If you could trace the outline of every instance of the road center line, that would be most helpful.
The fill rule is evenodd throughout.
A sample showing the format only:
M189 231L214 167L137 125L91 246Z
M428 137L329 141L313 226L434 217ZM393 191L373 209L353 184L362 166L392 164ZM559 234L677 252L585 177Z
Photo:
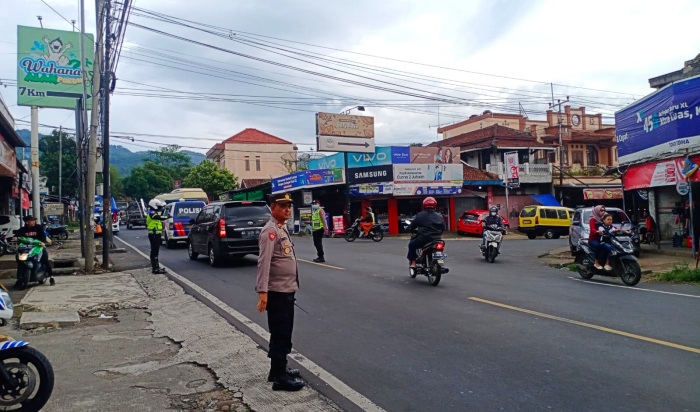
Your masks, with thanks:
M590 281L573 277L568 277L575 281L579 281L584 283L603 286L615 287L622 288L630 290L650 292L665 294L688 297L700 299L700 296L696 295L678 293L674 292L660 291L656 290L648 289L633 287L603 283Z
M383 412L383 409L361 394L353 389L336 377L303 355L294 350L290 356L303 367L326 383L341 395L356 405L363 410L370 411ZM262 327L239 312L232 308L198 285L192 282L161 263L168 271L167 275L177 279L192 289L218 307L245 325L263 339L269 343L269 333ZM147 255L131 244L117 237L113 237L133 249L137 253L147 259L151 259ZM323 265L327 266L334 267L329 265Z
M503 308L530 314L536 316L550 319L601 331L644 341L670 347L686 351L700 354L700 349L657 339L634 334L605 327L582 322L543 313L530 310L509 305L474 297L470 297L469 299L475 301Z
M299 261L311 264L317 265L334 269L339 270L345 270L345 268L340 267L326 264L322 263L314 262L309 260L298 258L297 257L297 261Z

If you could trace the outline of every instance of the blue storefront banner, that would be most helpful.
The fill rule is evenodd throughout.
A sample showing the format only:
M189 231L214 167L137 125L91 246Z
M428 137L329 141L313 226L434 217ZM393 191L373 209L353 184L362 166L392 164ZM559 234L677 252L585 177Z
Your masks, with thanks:
M431 184L409 183L394 183L393 194L396 196L415 196L438 195L452 195L462 193L462 185L443 185Z
M307 185L306 174L307 171L301 171L295 173L279 177L280 178L273 178L271 181L271 190L273 193L305 187Z
M311 170L329 169L338 168L345 168L345 153L340 152L333 155L326 156L322 158L310 160L308 163L308 169Z
M383 147L376 147L375 153L358 153L352 152L347 154L347 167L350 168L366 167L386 165L392 164L392 147L387 146Z
M392 156L392 164L402 164L411 163L410 154L410 147L404 147L394 146L391 148Z
M653 158L663 154L680 153L685 149L700 145L700 75L690 79L676 82L640 100L616 113L616 131L618 154L620 164L630 163L642 159Z
M355 168L348 170L347 181L351 184L365 183L384 182L393 181L393 165L384 165L382 166L375 166L371 167Z
M329 184L336 183L344 183L344 169L337 168L333 169L313 170L306 170L307 175L306 180L309 186Z

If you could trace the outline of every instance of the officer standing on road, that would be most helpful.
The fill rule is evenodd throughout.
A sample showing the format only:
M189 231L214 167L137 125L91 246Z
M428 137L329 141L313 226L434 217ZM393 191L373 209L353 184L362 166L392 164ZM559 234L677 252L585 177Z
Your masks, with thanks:
M297 391L306 386L299 377L299 369L287 369L287 355L291 353L295 295L299 287L297 264L292 242L285 222L290 218L292 201L291 196L287 193L270 195L272 216L260 233L259 242L259 255L257 269L256 290L258 294L258 312L267 310L270 339L268 356L271 360L271 367L267 382L273 382L272 390Z
M163 201L156 199L152 199L149 203L149 208L146 220L146 225L148 232L148 236L150 244L150 258L152 266L152 274L162 274L166 273L164 268L160 267L158 259L161 242L161 235L163 227L163 221L168 219L168 216L165 214L163 209L165 205Z
M317 252L317 258L312 261L319 263L325 262L323 244L323 239L324 235L328 235L329 231L327 224L325 211L321 207L319 200L314 200L312 204L312 228L313 242Z

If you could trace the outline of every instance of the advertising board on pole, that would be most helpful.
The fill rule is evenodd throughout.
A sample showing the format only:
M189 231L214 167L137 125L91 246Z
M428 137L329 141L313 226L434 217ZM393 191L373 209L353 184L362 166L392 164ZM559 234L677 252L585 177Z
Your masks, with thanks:
M88 91L92 88L92 82L94 58L94 38L92 34L86 34L85 42L90 46L85 48L85 62L81 62L79 47L81 33L77 32L22 26L17 26L18 57L17 64L17 105L22 106L32 106L69 109L74 110L76 106L76 99L81 98L83 90L83 70L87 70ZM85 106L90 107L90 96Z
M316 113L317 151L324 151L349 152L374 153L375 149L374 138L374 118L370 116L362 116L341 114L325 113Z
M630 163L643 159L650 159L664 154L681 153L686 149L700 146L700 75L673 83L626 107L615 114L616 138L620 164Z
M505 174L507 177L507 183L514 187L519 186L519 169L518 152L508 152L504 154Z

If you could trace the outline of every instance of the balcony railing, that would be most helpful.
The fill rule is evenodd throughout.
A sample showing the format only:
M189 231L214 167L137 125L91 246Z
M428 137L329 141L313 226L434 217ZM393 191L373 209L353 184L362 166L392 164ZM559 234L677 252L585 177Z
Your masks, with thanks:
M524 163L519 165L519 174L521 183L551 183L552 179L552 164L540 164ZM486 165L486 171L493 173L498 175L500 179L503 179L503 163L499 163L495 165Z

